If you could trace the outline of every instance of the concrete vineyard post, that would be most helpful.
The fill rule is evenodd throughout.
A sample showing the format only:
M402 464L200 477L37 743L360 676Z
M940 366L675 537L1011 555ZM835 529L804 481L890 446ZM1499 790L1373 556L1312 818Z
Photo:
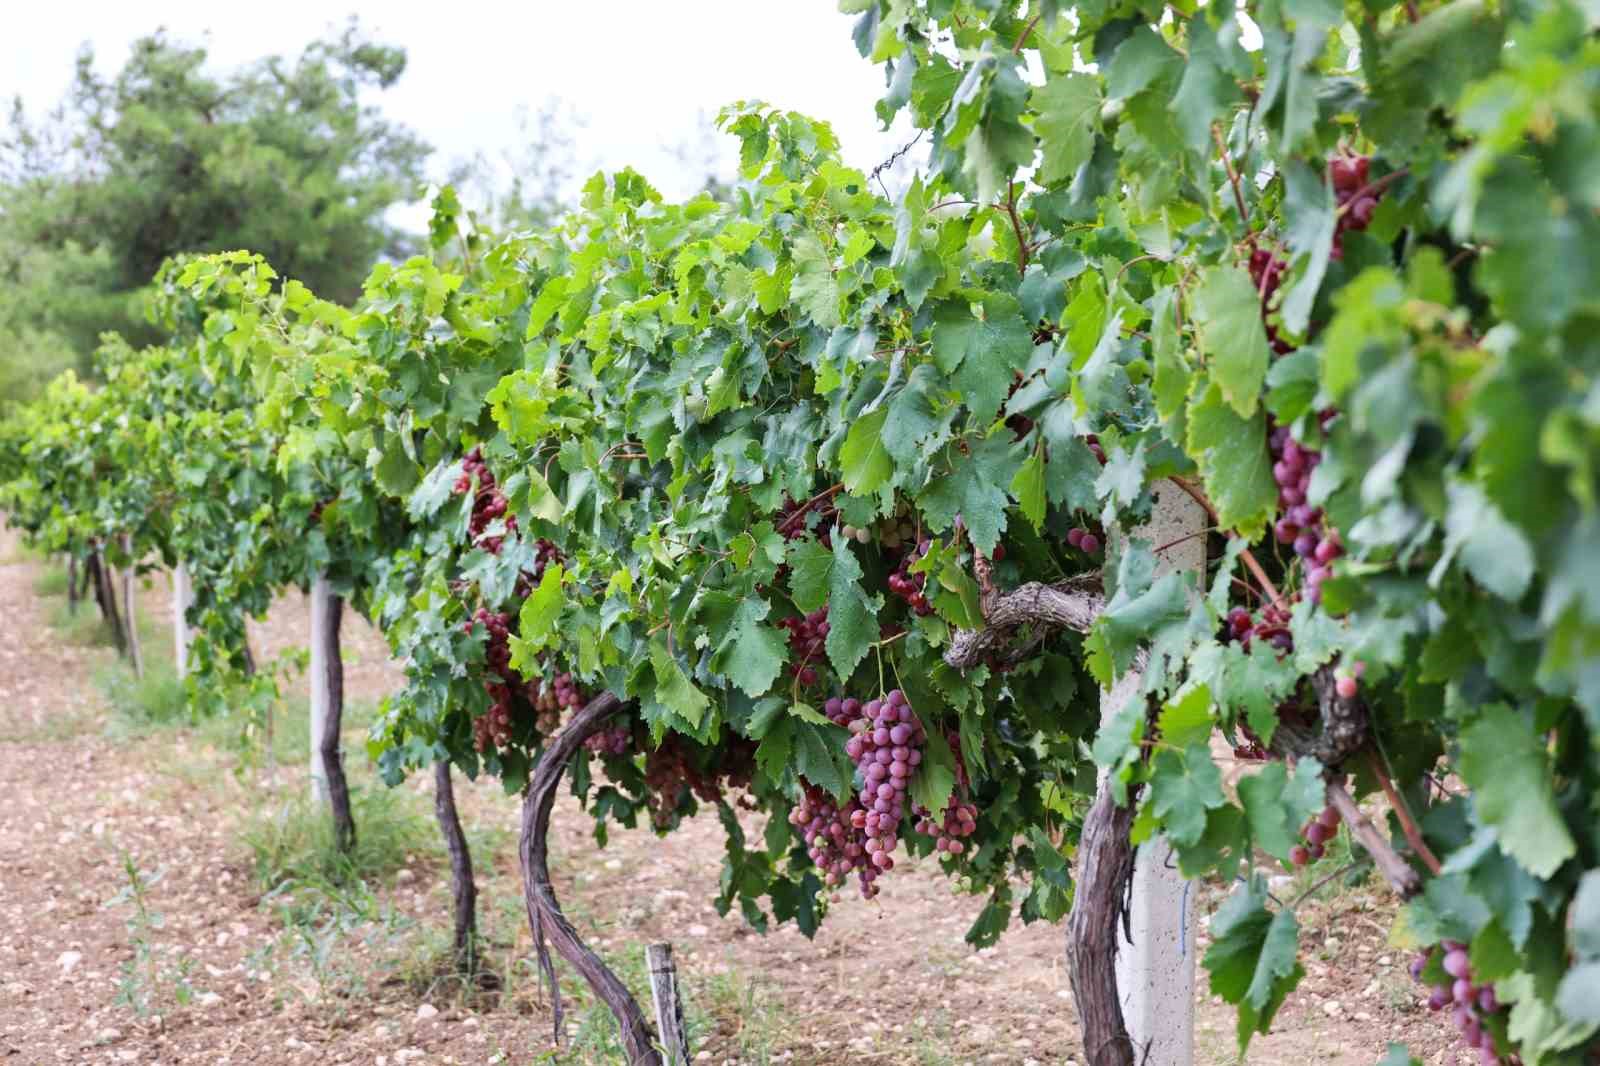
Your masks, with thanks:
M1193 883L1180 876L1165 838L1157 838L1137 848L1129 911L1131 944L1120 935L1116 969L1125 1022L1137 1054L1164 1066L1190 1066L1194 1060L1194 991L1196 960ZM1207 516L1200 506L1169 481L1160 486L1150 523L1132 533L1156 546L1172 545L1160 553L1157 574L1183 569L1204 572ZM1102 714L1108 719L1138 688L1139 676L1129 673L1102 698Z

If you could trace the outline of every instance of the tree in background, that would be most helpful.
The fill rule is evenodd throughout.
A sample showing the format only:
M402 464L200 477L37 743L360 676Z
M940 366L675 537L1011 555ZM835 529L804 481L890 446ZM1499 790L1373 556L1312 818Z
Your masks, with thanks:
M341 300L353 299L376 259L406 252L406 236L385 218L390 207L414 198L429 148L410 131L383 118L363 97L393 85L406 68L404 50L367 40L354 22L340 33L310 44L296 59L274 56L224 75L206 70L206 47L173 40L161 31L137 41L126 65L109 79L98 74L87 49L79 55L74 83L65 99L43 119L32 119L18 100L0 148L0 379L45 372L46 354L68 351L84 364L102 331L115 328L137 340L145 336L138 294L169 255L202 252L246 247L266 251L285 273Z

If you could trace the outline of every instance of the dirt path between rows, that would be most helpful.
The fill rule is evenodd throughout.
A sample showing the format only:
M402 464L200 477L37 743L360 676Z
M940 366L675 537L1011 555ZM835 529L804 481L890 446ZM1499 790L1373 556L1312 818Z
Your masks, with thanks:
M62 601L33 591L47 564L22 554L13 533L0 530L0 999L0 1063L370 1064L613 1063L607 1018L577 1004L567 1022L568 1048L551 1046L549 1000L534 977L514 862L517 803L489 781L457 787L482 874L480 912L502 991L472 998L427 978L447 936L449 879L428 821L430 782L410 781L389 802L410 815L415 840L394 871L342 909L310 890L263 900L242 835L304 789L304 765L249 766L216 730L121 729L95 676L113 665L109 649L69 644L49 620ZM762 936L710 906L721 870L722 829L707 815L662 841L644 830L614 830L609 848L596 848L589 819L569 799L558 811L552 863L563 904L595 948L636 974L643 944L665 938L678 948L700 1063L1082 1064L1057 927L1013 927L994 948L974 953L961 940L982 902L956 894L935 868L900 865L877 902L843 897L812 942L787 927ZM1308 977L1282 1010L1277 1032L1251 1046L1249 1063L1370 1065L1392 1039L1404 1039L1431 1064L1455 1062L1439 1020L1421 1010L1404 971L1405 956L1384 946L1390 901L1371 886L1302 907ZM374 704L397 678L380 639L356 619L347 625L351 702ZM1198 1001L1197 1062L1236 1062L1231 1014L1203 990ZM305 600L289 595L255 633L263 655L304 641ZM167 582L158 575L140 595L147 618L167 619ZM353 780L364 795L379 789L351 732ZM171 655L166 629L145 655ZM1206 889L1202 908L1209 913L1220 893Z

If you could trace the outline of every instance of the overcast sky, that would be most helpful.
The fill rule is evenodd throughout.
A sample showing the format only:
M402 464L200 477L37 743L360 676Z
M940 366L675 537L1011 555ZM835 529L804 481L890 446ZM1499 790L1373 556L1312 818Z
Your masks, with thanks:
M695 190L705 175L683 166L671 148L698 141L702 124L727 102L755 98L831 121L852 164L868 170L907 138L903 129L879 133L872 107L881 90L881 71L857 55L850 37L851 17L839 14L833 0L613 0L605 5L529 0L521 3L420 3L404 0L364 6L297 0L244 4L174 0L68 2L14 10L0 46L0 99L20 95L34 114L56 101L70 80L74 55L85 41L94 49L98 66L108 73L123 64L132 40L163 26L180 39L205 42L218 69L270 54L296 54L304 44L357 14L372 35L407 49L409 65L399 84L376 99L387 114L412 128L437 149L431 174L441 178L452 163L480 152L497 159L516 142L518 107L535 109L556 96L585 118L576 153L580 171L634 165L669 196L681 197ZM717 135L726 144L723 171L732 174L733 141Z

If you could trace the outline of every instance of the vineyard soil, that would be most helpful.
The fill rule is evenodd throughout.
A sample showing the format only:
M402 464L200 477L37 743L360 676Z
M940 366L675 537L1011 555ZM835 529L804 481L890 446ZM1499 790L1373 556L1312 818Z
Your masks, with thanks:
M457 786L480 872L480 919L503 990L469 997L428 978L448 943L448 874L427 816L431 777L406 784L399 806L420 818L400 867L372 878L371 896L304 885L265 898L241 835L303 789L304 761L245 766L222 730L129 729L89 678L113 668L109 649L71 643L49 620L65 599L34 594L47 564L23 554L13 533L0 532L0 736L0 777L8 788L0 817L0 1062L17 1063L396 1064L609 1063L607 1014L592 1014L569 976L569 1051L550 1052L549 1000L533 976L514 863L517 806L492 782ZM559 893L581 931L637 985L644 944L672 940L684 977L698 1061L717 1063L1081 1063L1058 928L1013 928L994 949L973 953L960 937L979 909L929 868L896 870L875 902L843 897L813 943L787 928L762 938L710 906L719 869L720 830L707 816L663 841L642 830L617 833L604 851L588 842L588 820L570 801L558 810L553 854ZM1371 1064L1390 1040L1405 1040L1428 1064L1454 1062L1453 1035L1422 1007L1404 969L1409 956L1383 943L1392 901L1374 885L1330 889L1302 907L1310 972L1248 1059L1256 1064ZM356 618L347 621L348 698L369 709L395 679L380 640ZM1201 991L1198 1062L1234 1062L1231 1013ZM263 658L304 640L305 603L297 596L282 602L254 636ZM363 760L358 722L349 733L353 785L368 793L381 787ZM145 618L170 618L164 577L143 590ZM1203 914L1221 897L1214 885L1204 890ZM148 645L152 658L168 652L170 639Z

